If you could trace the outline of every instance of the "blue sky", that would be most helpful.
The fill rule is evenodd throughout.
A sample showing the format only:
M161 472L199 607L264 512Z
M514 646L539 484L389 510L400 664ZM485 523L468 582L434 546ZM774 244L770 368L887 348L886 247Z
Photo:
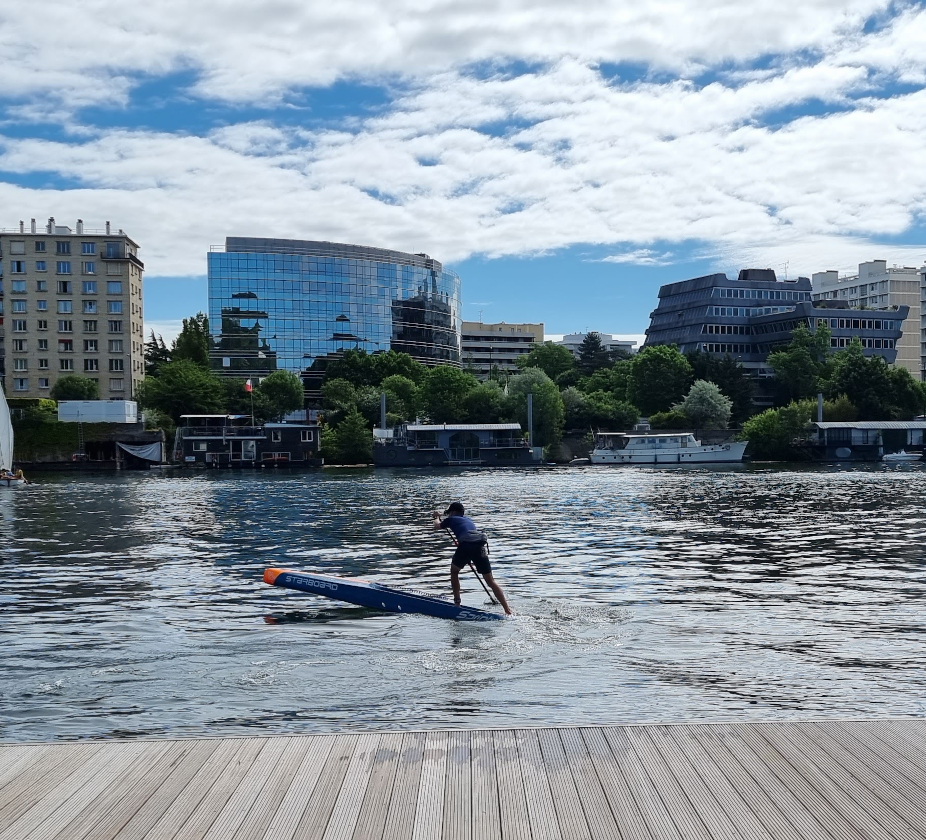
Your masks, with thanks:
M627 336L643 333L661 284L713 271L767 266L792 276L833 268L849 273L863 259L920 266L926 259L926 90L926 13L922 4L856 0L701 2L602 0L571 9L550 0L495 2L345 0L329 7L283 0L262 3L162 0L131 8L108 0L48 1L41 16L0 8L0 229L34 218L122 227L140 243L146 266L146 322L169 338L182 318L206 307L205 252L231 234L332 240L428 253L461 273L465 319L543 322L550 334L596 329Z

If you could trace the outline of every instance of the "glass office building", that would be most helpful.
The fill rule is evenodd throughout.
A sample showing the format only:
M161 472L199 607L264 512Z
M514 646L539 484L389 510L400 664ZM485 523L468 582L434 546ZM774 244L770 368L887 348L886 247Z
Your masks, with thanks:
M460 278L426 255L327 242L229 237L223 250L214 250L208 254L209 319L212 338L212 368L221 375L244 379L264 376L280 368L300 375L310 398L317 395L327 361L352 348L374 353L392 350L407 353L425 365L460 365Z

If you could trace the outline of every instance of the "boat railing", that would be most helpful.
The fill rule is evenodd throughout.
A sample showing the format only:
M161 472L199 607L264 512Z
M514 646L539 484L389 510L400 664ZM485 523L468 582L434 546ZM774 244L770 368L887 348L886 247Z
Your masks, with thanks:
M182 428L183 438L202 437L247 438L264 438L263 427L227 426L191 426Z

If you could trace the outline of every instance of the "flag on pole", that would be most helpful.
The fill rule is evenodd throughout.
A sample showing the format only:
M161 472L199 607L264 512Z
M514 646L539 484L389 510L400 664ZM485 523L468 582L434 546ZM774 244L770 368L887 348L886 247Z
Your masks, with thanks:
M245 388L246 392L252 392L252 384L250 379L248 379L245 384Z

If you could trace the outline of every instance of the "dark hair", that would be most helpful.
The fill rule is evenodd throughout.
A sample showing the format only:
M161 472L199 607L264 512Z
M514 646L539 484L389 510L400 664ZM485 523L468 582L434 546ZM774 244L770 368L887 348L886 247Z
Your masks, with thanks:
M459 502L452 502L448 507L445 513L448 514L452 513L462 515L465 513L464 506Z

